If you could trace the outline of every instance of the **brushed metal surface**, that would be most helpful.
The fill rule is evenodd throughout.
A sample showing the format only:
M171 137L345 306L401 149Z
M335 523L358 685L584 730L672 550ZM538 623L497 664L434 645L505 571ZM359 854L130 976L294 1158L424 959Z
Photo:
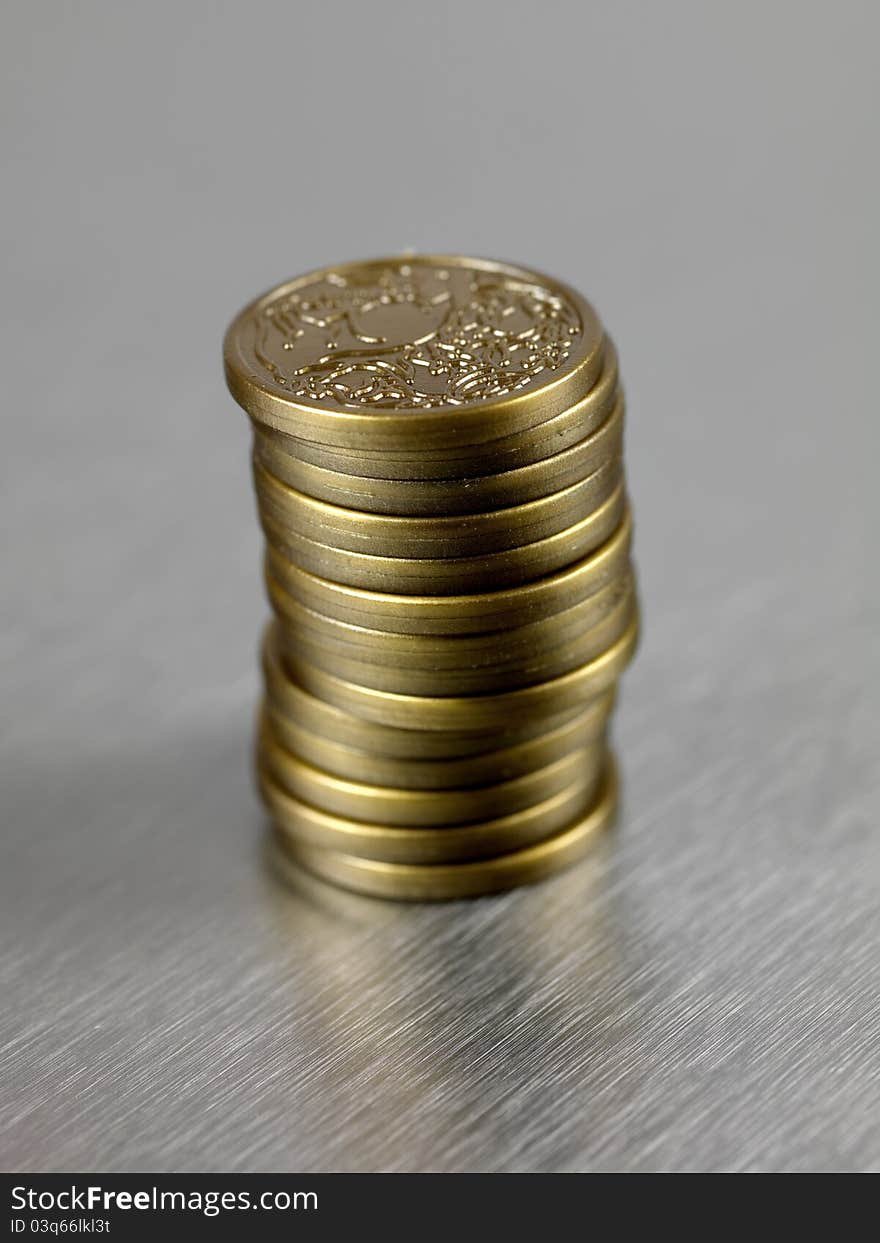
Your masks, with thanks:
M0 1164L4 1169L309 1170L867 1169L880 1167L880 680L876 372L878 186L874 150L876 9L851 3L708 6L435 6L416 30L391 3L353 11L342 43L332 13L256 4L185 27L175 6L12 6L0 55L7 228L0 289L4 310L2 733ZM409 243L520 257L573 282L599 304L620 348L630 411L627 452L646 633L624 682L615 731L625 789L620 827L582 867L545 885L496 899L432 908L386 906L305 882L291 893L261 865L262 820L249 778L260 624L259 541L248 481L246 428L223 390L218 348L227 310L258 285L341 253L382 253ZM411 155L404 176L351 136L352 106ZM594 156L573 159L571 117L606 117L588 128ZM290 56L303 43L337 46L330 92L318 57ZM320 102L320 134L283 125ZM349 135L337 159L324 145L332 132ZM259 194L240 170L265 169Z

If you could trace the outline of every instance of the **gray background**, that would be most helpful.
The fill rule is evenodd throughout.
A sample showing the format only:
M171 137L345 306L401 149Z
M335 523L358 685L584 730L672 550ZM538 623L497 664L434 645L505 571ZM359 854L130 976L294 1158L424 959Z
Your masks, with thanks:
M880 898L877 523L877 7L867 3L60 4L6 4L0 68L4 429L2 1008L0 1164L6 1169L299 1170L808 1170L880 1167ZM645 615L645 642L625 682L616 732L627 784L620 828L584 866L551 883L498 899L436 908L381 905L307 883L288 891L265 870L249 761L262 598L245 418L223 391L219 346L226 321L256 291L310 266L410 247L504 256L564 276L593 299L619 343L629 398L628 457Z

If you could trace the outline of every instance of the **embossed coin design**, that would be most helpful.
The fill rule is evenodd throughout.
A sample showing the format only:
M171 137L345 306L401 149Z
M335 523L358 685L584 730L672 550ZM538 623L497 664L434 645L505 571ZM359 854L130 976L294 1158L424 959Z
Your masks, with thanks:
M413 900L474 896L541 879L580 857L614 815L617 777L605 737L619 677L635 650L639 624L631 550L632 523L622 472L624 405L616 352L589 303L568 285L516 265L459 256L415 255L343 264L291 279L246 305L226 332L224 360L228 385L254 426L253 469L260 521L267 540L266 586L275 617L263 644L265 696L257 742L258 785L275 828L277 859L364 894Z
M259 298L240 313L227 332L224 355L230 391L253 418L303 439L355 449L438 448L461 441L463 432L475 444L545 423L588 392L601 371L602 331L596 313L582 297L564 285L511 265L459 257L416 256L345 264L295 279Z

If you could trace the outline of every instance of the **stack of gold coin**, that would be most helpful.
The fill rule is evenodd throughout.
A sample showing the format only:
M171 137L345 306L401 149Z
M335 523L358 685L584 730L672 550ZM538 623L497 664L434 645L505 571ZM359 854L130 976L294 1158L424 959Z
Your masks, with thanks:
M411 900L473 896L542 878L578 858L614 816L617 778L606 735L617 681L635 648L638 620L622 459L623 400L615 351L589 304L573 290L535 272L501 263L458 257L414 256L346 264L290 280L249 304L232 323L225 341L226 380L254 427L253 467L260 519L267 543L264 575L274 616L261 649L266 691L258 729L257 774L281 856L326 879L359 892Z

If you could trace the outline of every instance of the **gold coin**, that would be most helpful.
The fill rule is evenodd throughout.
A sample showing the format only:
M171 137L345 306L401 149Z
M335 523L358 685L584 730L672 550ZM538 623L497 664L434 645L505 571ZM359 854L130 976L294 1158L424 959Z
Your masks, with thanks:
M285 663L292 678L312 695L363 719L404 729L437 730L494 730L527 718L531 720L577 708L612 686L632 656L638 637L637 616L623 635L613 646L591 661L554 679L526 687L494 694L436 697L380 691L357 684L319 669L309 662L286 657Z
M345 508L396 515L433 517L485 512L521 504L566 489L622 455L624 408L622 397L606 420L588 436L551 457L518 468L462 480L403 481L368 478L328 470L281 452L263 436L255 436L253 455L256 462L277 479L303 494Z
M423 901L475 897L538 881L572 864L585 854L597 836L611 825L616 808L617 785L613 762L609 755L597 797L588 810L578 813L568 827L529 845L485 858L456 863L428 862L406 863L375 859L307 844L300 834L277 827L277 840L287 858L325 879L360 893L403 900ZM347 850L363 850L363 842L357 840ZM436 836L457 830L425 830ZM494 843L486 846L487 855L495 848ZM458 830L467 842L466 830Z
M276 287L244 308L229 327L223 346L228 388L254 421L305 440L352 449L441 449L447 445L484 442L535 427L581 399L594 385L601 367L603 335L596 313L577 292L538 273L498 262L450 256L417 256L351 263L309 273Z
M403 671L411 670L441 674L466 670L520 668L522 664L580 638L607 616L626 595L633 593L635 580L631 567L626 565L619 576L573 606L553 616L503 630L474 635L412 635L378 630L335 620L303 606L286 591L275 576L273 558L267 557L266 582L269 600L287 642L296 644L300 637L344 658L394 666Z
M344 586L301 569L269 548L268 560L274 577L293 598L316 613L345 623L401 635L447 636L480 635L536 622L569 609L625 574L628 565L632 534L632 517L627 508L619 526L602 546L570 567L521 587L457 595L408 595L378 592Z
M485 590L488 585L498 588L521 586L532 580L546 577L597 549L609 538L620 523L626 508L625 490L622 481L601 504L585 518L563 531L532 543L479 557L464 557L413 559L351 552L306 538L289 528L282 529L263 513L262 520L264 534L272 547L301 568L345 585L380 591L420 594L428 588L440 594L459 594L463 592Z
M254 458L254 475L261 514L281 530L290 528L299 535L337 549L400 558L450 558L482 556L534 542L560 532L583 519L609 496L622 479L621 458L608 460L594 472L563 490L524 504L486 513L435 518L387 515L345 508L311 498L276 479Z
M274 450L328 471L375 479L404 481L470 479L506 472L553 456L590 435L605 421L619 399L617 357L611 342L606 338L601 373L596 383L584 397L555 416L525 431L476 444L466 441L435 450L420 446L415 450L401 451L386 449L376 452L363 443L354 450L330 448L258 424L255 428L258 437Z
M579 783L584 784L597 766L602 744L596 743L556 758L544 768L512 779L474 788L434 790L416 790L360 782L339 777L311 765L283 748L265 716L261 727L259 754L264 768L288 795L323 811L357 820L398 827L448 827L497 818L531 807Z
M276 625L270 622L263 644L262 654L267 700L273 711L318 736L389 759L455 760L484 755L532 740L582 715L605 710L611 686L575 705L555 712L521 714L517 720L505 719L489 730L478 722L473 726L444 730L387 726L336 707L311 694L294 680L279 660Z
M398 663L367 659L360 655L347 657L301 630L287 630L282 623L278 630L278 641L283 660L294 669L302 662L364 688L408 696L481 696L505 693L555 679L595 658L613 646L638 615L635 594L631 583L629 589L618 595L614 605L603 618L588 630L555 648L534 650L529 656L498 666L437 669L402 668Z
M380 784L413 790L457 789L508 780L544 767L555 759L594 743L603 732L614 702L613 692L609 692L582 712L545 733L512 746L464 758L428 759L395 759L348 746L310 731L266 702L263 709L274 732L284 747L316 767L349 780Z
M490 818L454 825L402 825L362 821L327 811L290 794L265 764L259 764L257 776L259 790L282 835L293 845L303 844L325 850L351 851L367 858L410 863L449 863L514 850L557 833L593 803L604 773L606 749L601 747L591 756L585 757L583 774L577 780L536 804Z

